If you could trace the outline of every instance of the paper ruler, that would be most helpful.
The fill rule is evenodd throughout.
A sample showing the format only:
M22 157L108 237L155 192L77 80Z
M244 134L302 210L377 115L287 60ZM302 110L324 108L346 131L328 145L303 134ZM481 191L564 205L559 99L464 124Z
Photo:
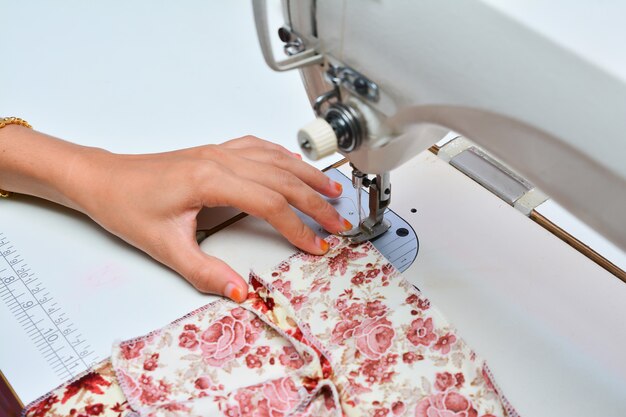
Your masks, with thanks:
M67 380L91 366L96 362L95 355L89 344L71 320L63 311L61 307L55 300L34 271L30 268L25 260L4 233L0 232L0 297L16 320L24 330L42 356L61 381Z

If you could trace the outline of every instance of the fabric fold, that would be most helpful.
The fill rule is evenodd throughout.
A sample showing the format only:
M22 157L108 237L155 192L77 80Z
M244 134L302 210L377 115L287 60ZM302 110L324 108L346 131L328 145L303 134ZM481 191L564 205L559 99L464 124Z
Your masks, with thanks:
M321 372L313 350L295 339L288 337L284 330L269 321L266 316L251 308L248 302L241 306L225 300L220 300L196 311L166 327L139 338L123 342L114 347L112 360L120 384L131 407L143 416L198 415L250 416L255 415L282 416L306 409L312 398L309 380L320 378Z
M354 246L347 241L331 236L327 239L331 246L329 253L323 257L299 253L268 272L255 276L276 298L278 293L288 300L289 315L310 343L324 353L332 370L332 379L338 391L343 412L350 416L368 415L373 412L375 416L409 415L418 417L516 415L514 410L492 383L484 362L464 342L441 313L385 259L370 242Z

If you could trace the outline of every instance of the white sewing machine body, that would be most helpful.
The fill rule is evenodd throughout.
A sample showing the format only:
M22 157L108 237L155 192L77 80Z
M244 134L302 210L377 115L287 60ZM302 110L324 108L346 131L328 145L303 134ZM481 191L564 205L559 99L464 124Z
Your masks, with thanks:
M335 100L357 112L361 137L345 145L340 137L338 149L362 172L374 175L389 172L431 145L451 130L464 135L498 157L621 248L626 250L626 139L626 62L618 73L607 70L595 54L581 54L555 42L523 20L514 18L498 8L498 1L475 0L458 2L444 2L428 0L410 1L311 0L283 2L283 10L288 21L281 38L291 44L285 49L295 55L282 63L275 62L270 50L267 29L263 23L264 1L254 1L257 28L266 60L276 70L300 68L309 97L317 112L332 124L330 112L323 113L321 107ZM334 88L332 81L337 85L336 97L323 97ZM531 14L530 22L542 18Z

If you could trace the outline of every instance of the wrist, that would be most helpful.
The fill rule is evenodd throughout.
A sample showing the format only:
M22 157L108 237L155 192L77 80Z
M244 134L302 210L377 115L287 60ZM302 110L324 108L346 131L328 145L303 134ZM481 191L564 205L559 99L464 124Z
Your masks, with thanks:
M43 198L84 212L83 202L83 194L88 192L90 183L94 181L97 155L109 153L99 149L73 144L21 126L11 125L0 129L0 188L17 193L30 195Z
M101 204L101 196L108 193L107 187L110 183L109 178L117 155L103 149L92 147L73 145L71 158L61 176L57 185L58 191L64 200L60 203L84 213L92 217L94 209Z

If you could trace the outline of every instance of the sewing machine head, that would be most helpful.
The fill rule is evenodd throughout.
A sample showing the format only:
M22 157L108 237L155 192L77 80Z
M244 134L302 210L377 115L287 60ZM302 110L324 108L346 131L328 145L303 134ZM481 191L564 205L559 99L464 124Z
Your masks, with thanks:
M373 239L390 229L390 223L384 219L384 212L391 200L391 188L389 170L380 164L385 158L371 158L372 150L390 140L391 135L380 135L380 117L367 107L366 101L375 102L379 100L378 86L364 76L349 68L336 66L327 62L325 76L331 89L315 98L313 105L317 118L298 132L298 142L302 150L309 158L316 160L339 151L349 159L352 167L352 184L358 191L357 210L359 214L359 225L345 234L355 243ZM361 215L361 196L360 189L364 186L369 188L369 214L364 220ZM282 28L283 37L289 42L291 34L285 35L286 29ZM370 179L368 174L376 174Z
M308 157L318 159L337 151L347 157L354 169L353 183L370 187L370 216L362 221L355 240L370 239L387 230L383 215L391 196L389 172L440 139L451 130L469 138L499 158L619 246L626 250L626 163L626 141L620 140L626 130L626 78L612 76L590 57L578 56L501 13L485 2L476 0L457 4L425 1L407 2L373 2L354 0L282 1L286 25L278 32L288 58L278 62L273 57L264 0L252 0L257 30L265 60L271 68L281 71L299 68L317 118L298 132L299 145Z

